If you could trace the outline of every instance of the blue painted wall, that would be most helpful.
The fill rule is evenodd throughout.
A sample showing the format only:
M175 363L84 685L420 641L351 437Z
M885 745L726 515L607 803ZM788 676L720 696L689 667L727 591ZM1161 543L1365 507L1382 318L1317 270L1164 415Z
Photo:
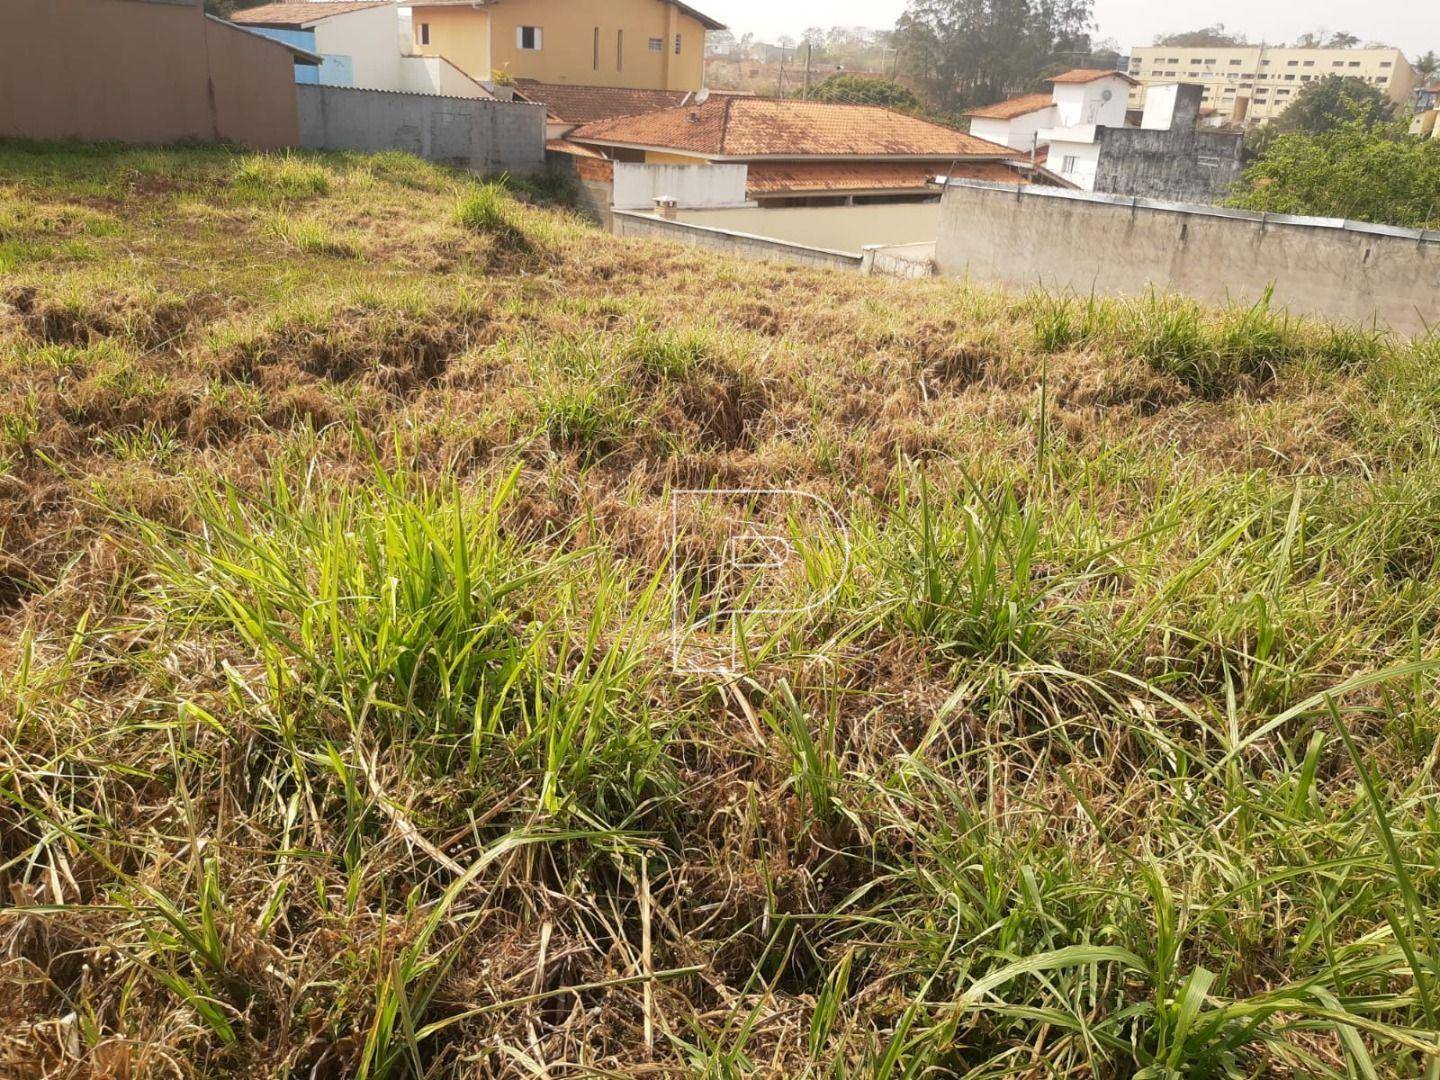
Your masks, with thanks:
M322 54L324 63L319 67L297 64L295 69L297 83L313 85L354 86L353 58L346 55ZM311 52L317 52L316 34L311 30L298 30L252 27L259 34Z

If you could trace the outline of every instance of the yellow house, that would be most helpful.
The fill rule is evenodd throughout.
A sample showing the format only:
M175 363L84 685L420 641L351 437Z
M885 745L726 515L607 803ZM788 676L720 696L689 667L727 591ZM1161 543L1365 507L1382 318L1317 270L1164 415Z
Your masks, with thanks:
M722 24L678 0L422 0L412 4L413 50L420 55L441 56L473 78L488 81L498 76L531 79L546 83L661 90L698 91L703 85L705 31L724 29Z

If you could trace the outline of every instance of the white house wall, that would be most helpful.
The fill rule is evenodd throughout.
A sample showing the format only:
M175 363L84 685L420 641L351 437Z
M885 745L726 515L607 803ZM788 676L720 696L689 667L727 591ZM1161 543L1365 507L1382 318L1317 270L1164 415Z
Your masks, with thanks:
M323 56L349 56L352 84L355 88L391 90L401 89L400 54L398 43L398 15L396 7L384 6L331 17L315 25L316 48Z
M970 133L977 137L1022 151L1028 152L1036 145L1039 131L1055 125L1057 110L1052 106L1008 120L1001 120L979 117L971 118ZM1045 142L1041 141L1037 144L1043 146Z
M1046 167L1087 192L1095 189L1100 155L1100 144L1096 142L1070 142L1057 140L1051 142Z

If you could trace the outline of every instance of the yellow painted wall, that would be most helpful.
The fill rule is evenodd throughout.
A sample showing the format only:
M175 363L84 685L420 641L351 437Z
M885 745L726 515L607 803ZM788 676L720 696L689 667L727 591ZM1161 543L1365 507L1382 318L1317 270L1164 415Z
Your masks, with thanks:
M653 151L645 151L644 164L651 164L703 165L708 163L708 159L704 157Z
M515 77L536 79L544 82L651 89L696 90L702 87L705 30L702 24L662 0L507 0L491 8L493 64L497 70L505 70ZM538 51L522 50L516 45L519 26L536 26L542 29L542 48ZM663 48L651 52L648 41L660 38ZM617 32L623 32L623 49L617 57ZM675 34L681 36L681 53L674 54ZM597 27L599 32L598 65L595 45Z
M494 67L490 47L490 15L487 11L460 7L432 7L414 6L413 11L413 52L418 55L443 57L473 79L487 82L492 79ZM430 28L430 44L421 44L421 24L428 24Z

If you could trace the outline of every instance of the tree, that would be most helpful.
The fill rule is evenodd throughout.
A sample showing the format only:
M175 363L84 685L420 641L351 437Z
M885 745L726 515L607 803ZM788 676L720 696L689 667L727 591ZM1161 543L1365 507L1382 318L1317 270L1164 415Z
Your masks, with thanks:
M1360 43L1360 39L1355 35L1341 31L1332 34L1324 47L1338 49L1345 49L1352 48Z
M997 101L1012 93L1034 86L1040 73L1059 57L1088 52L1094 0L908 0L907 8L896 24L895 41L905 69L924 84L941 112L958 112L967 106Z
M812 91L811 97L815 100L841 103L879 105L905 113L918 114L924 111L922 102L911 90L895 82L877 78L853 75L836 74L827 78Z
M1264 155L1282 134L1322 135L1354 122L1369 128L1385 122L1394 116L1394 104L1377 88L1359 78L1332 75L1306 85L1288 108L1271 122L1250 132L1246 140L1246 151L1252 158Z
M1418 228L1440 224L1440 141L1406 136L1403 123L1372 125L1357 117L1343 126L1318 135L1295 132L1280 135L1262 158L1247 169L1229 205L1257 211L1335 217Z
M1434 78L1440 71L1440 58L1433 49L1416 58L1412 63L1413 68L1421 78L1423 82Z
M1248 45L1248 40L1244 35L1228 33L1222 23L1217 23L1211 26L1189 31L1155 37L1154 44L1159 46L1192 47L1214 46L1221 47L1238 47Z

